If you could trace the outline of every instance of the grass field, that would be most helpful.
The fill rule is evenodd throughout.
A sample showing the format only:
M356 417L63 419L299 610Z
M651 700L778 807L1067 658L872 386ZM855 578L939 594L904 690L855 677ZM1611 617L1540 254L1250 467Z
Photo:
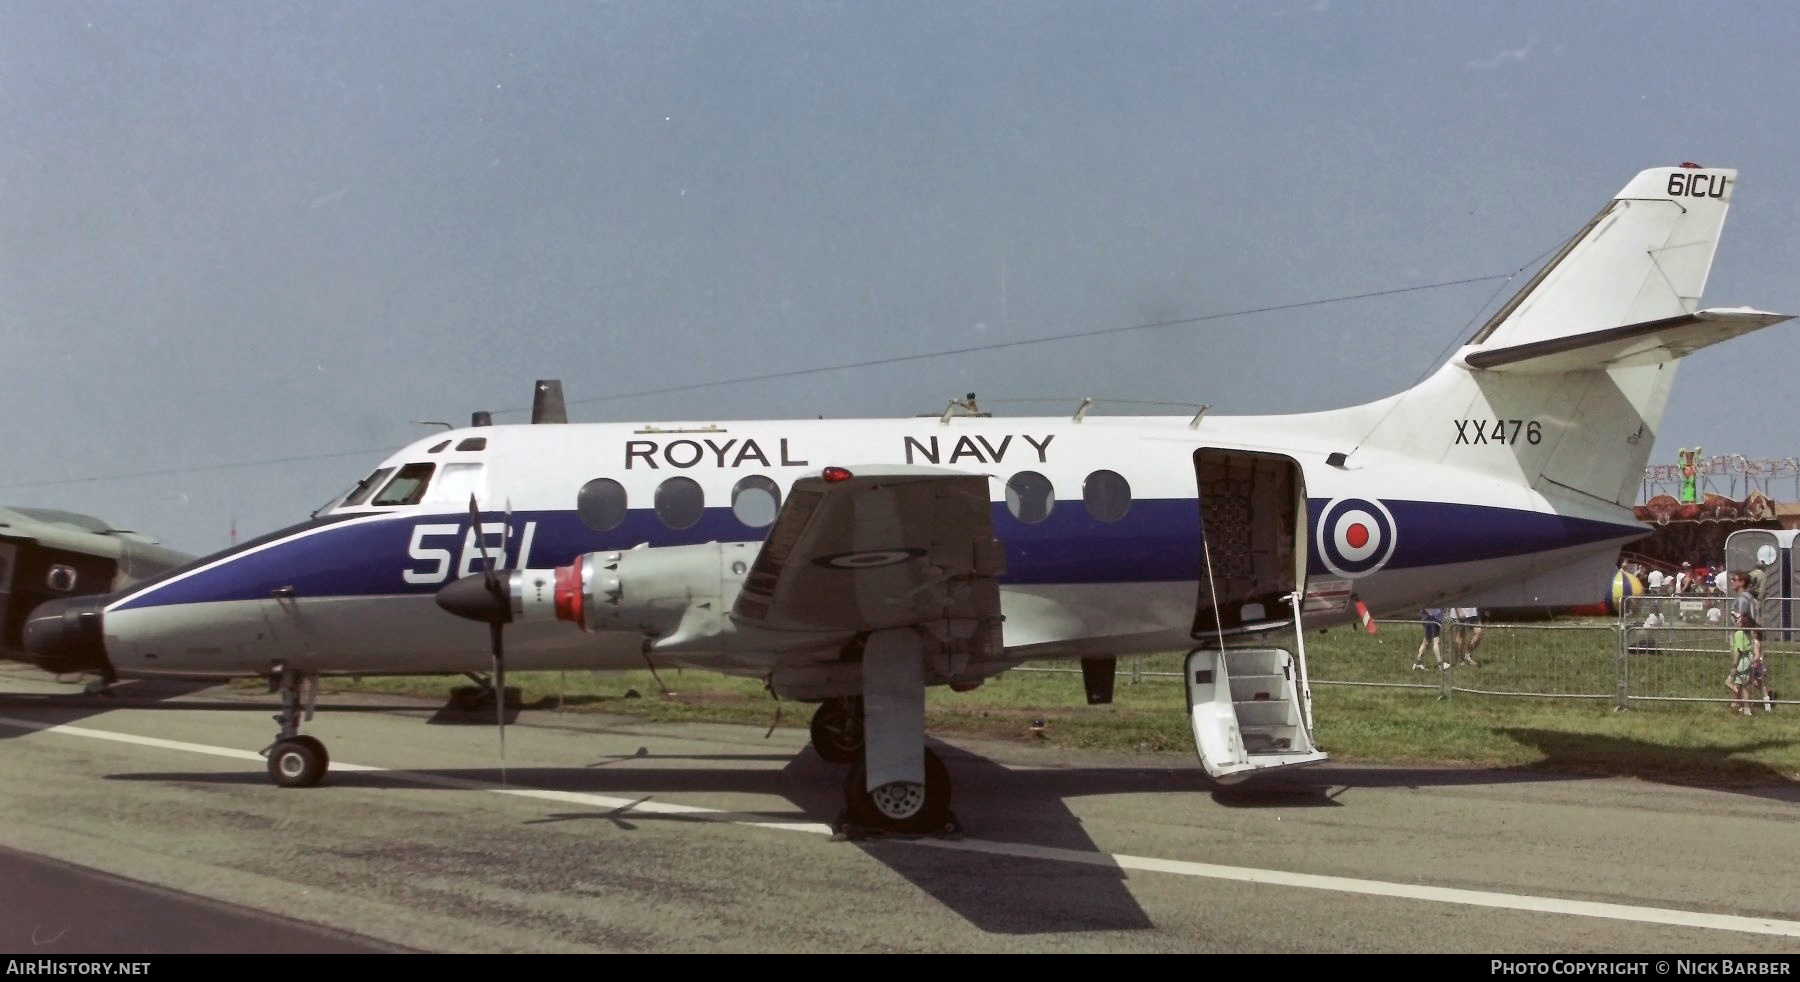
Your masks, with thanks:
M1712 783L1800 781L1800 703L1746 717L1733 714L1719 701L1632 701L1628 710L1616 709L1620 663L1617 636L1609 622L1566 622L1489 628L1473 654L1476 666L1458 665L1448 673L1410 668L1423 632L1417 624L1383 623L1375 635L1343 629L1307 637L1317 742L1337 760L1537 768ZM1084 749L1181 754L1194 753L1180 678L1179 653L1143 657L1135 685L1130 659L1121 659L1113 704L1086 706L1080 675L1073 671L1018 670L1005 674L966 694L934 687L927 696L927 727L933 734L980 736ZM512 673L508 678L528 707L619 714L666 721L700 720L769 726L778 706L758 681L671 669L660 672L667 695L648 671L613 673ZM1626 674L1632 694L1693 700L1728 697L1723 685L1727 659L1723 632L1665 632L1655 653L1628 655ZM330 689L405 693L441 699L465 679L437 678L330 680ZM1773 686L1779 694L1794 646L1770 645ZM811 704L782 704L781 726L805 728L811 717Z

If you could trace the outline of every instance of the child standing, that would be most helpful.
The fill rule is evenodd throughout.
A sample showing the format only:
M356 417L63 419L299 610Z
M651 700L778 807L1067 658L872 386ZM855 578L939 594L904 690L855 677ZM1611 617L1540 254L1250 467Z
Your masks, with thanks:
M1749 682L1746 690L1753 689L1760 693L1760 700L1763 705L1764 712L1773 712L1774 701L1779 699L1779 695L1771 688L1766 664L1765 653L1758 644L1753 654Z
M1749 612L1739 612L1737 619L1737 628L1732 637L1733 666L1726 679L1727 686L1734 695L1730 705L1733 712L1748 716L1753 714L1748 701L1748 690L1756 657L1760 653L1754 643L1749 629L1752 621Z

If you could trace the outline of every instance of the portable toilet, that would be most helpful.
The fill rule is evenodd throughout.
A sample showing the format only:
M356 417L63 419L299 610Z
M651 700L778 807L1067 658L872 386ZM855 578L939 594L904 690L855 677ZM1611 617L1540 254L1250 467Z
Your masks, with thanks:
M1800 601L1795 598L1796 574L1793 551L1800 530L1782 529L1741 529L1728 534L1725 544L1725 568L1730 571L1748 571L1763 565L1769 584L1768 596L1756 616L1763 629L1781 632L1774 636L1786 641L1800 634Z

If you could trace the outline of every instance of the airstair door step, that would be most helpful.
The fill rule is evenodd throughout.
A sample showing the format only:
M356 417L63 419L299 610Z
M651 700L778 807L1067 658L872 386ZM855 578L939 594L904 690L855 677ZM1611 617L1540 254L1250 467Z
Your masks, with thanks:
M1188 653L1184 666L1186 691L1197 751L1207 774L1221 783L1236 783L1258 770L1318 763L1328 756L1315 748L1306 724L1292 653L1281 649L1195 649Z

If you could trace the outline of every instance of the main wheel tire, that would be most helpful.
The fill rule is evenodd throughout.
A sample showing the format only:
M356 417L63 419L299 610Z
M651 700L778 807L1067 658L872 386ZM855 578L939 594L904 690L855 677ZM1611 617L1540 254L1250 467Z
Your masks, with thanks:
M308 736L299 736L277 743L270 751L268 759L268 771L275 784L282 787L308 787L316 784L324 777L329 765L329 757L322 742Z
M926 749L924 755L925 783L923 787L908 783L888 784L871 792L865 788L867 771L865 761L860 755L853 764L846 782L846 794L849 820L859 826L902 834L926 834L945 830L951 823L950 803L952 788L947 768L933 751Z
M832 763L847 763L857 760L863 749L863 722L861 712L847 700L828 699L819 706L811 720L810 731L812 745L821 758Z

